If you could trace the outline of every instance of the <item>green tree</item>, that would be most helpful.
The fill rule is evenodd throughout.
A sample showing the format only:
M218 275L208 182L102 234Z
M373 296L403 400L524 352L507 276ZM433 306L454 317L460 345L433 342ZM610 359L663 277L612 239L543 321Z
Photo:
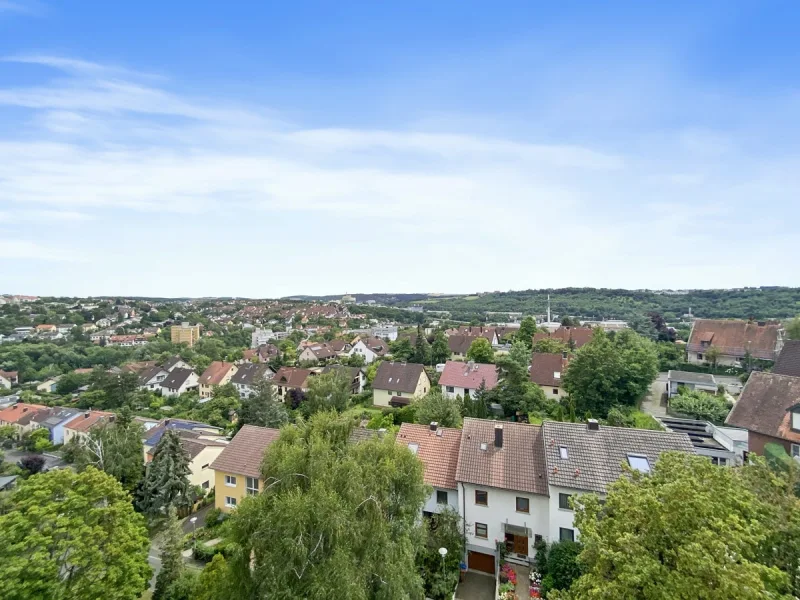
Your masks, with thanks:
M787 338L791 340L800 340L800 314L794 318L787 324L785 329Z
M229 570L227 562L222 553L214 554L212 561L208 563L200 574L195 589L195 595L191 600L222 600L227 597L231 584L228 580L229 576Z
M254 394L242 400L237 429L246 424L264 427L278 428L289 421L289 416L285 405L276 399L274 385L268 380L256 382Z
M494 360L494 352L490 342L486 338L478 337L471 344L467 352L467 359L479 363L492 363Z
M400 338L395 341L390 343L390 351L394 360L403 361L410 361L414 354L414 349L411 344L409 338Z
M498 356L497 365L501 372L502 376L498 385L491 390L486 390L483 395L487 405L497 403L501 405L506 416L528 415L532 414L538 416L553 416L559 405L557 401L548 399L540 387L530 381L527 367L523 367L508 356Z
M460 402L457 400L447 398L442 394L441 387L435 386L426 395L415 402L416 411L415 416L417 423L427 425L432 422L436 422L443 427L458 427L461 422L461 412L462 408Z
M482 381L477 391L462 400L462 414L464 417L485 418L489 416L489 393L486 388L484 380Z
M709 394L699 390L685 390L681 389L679 394L670 400L670 406L673 410L686 415L692 418L708 420L717 423L722 423L725 419L730 411L731 407L730 403L722 397Z
M443 600L451 598L454 589L458 583L460 563L465 552L465 539L461 525L461 520L457 512L448 507L441 512L431 516L428 530L427 541L417 556L417 562L422 572L425 585L425 596L434 600ZM443 558L439 552L439 548L446 548L448 552Z
M351 379L347 369L333 369L326 373L310 378L306 398L302 406L303 411L306 416L319 412L334 410L340 412L344 411L348 406L351 394Z
M780 568L763 563L764 544L770 537L773 524L763 502L745 483L747 467L740 469L717 468L705 457L681 453L664 453L654 466L650 475L631 470L611 486L604 504L593 494L576 498L575 524L580 531L584 549L579 558L586 568L585 573L573 583L569 593L574 599L626 598L631 600L654 598L704 598L710 600L764 598L788 598L789 577Z
M427 340L421 327L422 326L418 326L414 347L414 353L412 359L414 363L428 365L431 363L431 347Z
M710 364L712 368L716 368L718 360L721 355L721 350L717 347L712 345L707 348L704 353L704 357L706 361Z
M20 441L20 446L27 451L36 452L43 452L52 448L52 444L50 441L50 434L48 429L42 427L23 434Z
M0 515L0 597L9 600L57 599L62 600L136 600L146 588L151 572L147 559L150 544L142 516L134 512L129 496L113 478L93 468L89 468L79 474L65 468L34 476L21 484L4 503Z
M438 364L445 363L450 356L450 352L447 339L443 331L438 330L435 335L433 343L431 347L431 359L434 364Z
M545 566L540 572L543 576L541 590L543 597L547 597L547 593L551 590L569 590L572 584L582 573L582 567L577 558L582 550L582 544L572 541L560 541L544 547L537 551L537 563ZM539 556L539 552L543 553L542 559Z
M173 430L166 430L162 436L155 448L152 461L147 465L146 472L142 485L138 492L139 506L143 512L152 517L160 516L171 507L180 508L189 506L191 502L191 487L189 482L190 470L188 453L183 449L179 435Z
M560 353L568 349L568 346L558 339L546 337L536 341L533 345L532 351L538 353Z
M577 351L563 377L563 387L570 397L575 400L577 412L582 414L589 411L595 416L604 418L613 405L632 406L645 394L658 374L658 359L654 343L629 330L620 331L612 338L598 328L594 333L590 341Z
M508 355L510 360L515 362L525 369L528 369L531 363L531 347L520 340L515 340L512 345Z
M61 376L56 385L56 393L60 395L65 395L73 393L81 387L88 384L89 380L89 376L75 373L68 373Z
M170 506L167 515L167 521L164 530L160 556L161 562L161 569L157 575L155 588L152 598L156 600L172 600L169 588L178 581L185 570L185 566L182 555L183 547L183 532L174 507Z
M131 492L137 488L144 474L144 468L142 462L144 456L141 426L133 420L130 411L124 409L111 420L91 429L89 435L82 441L77 443L80 448L75 457L75 464L80 470L90 465L109 474L119 481L125 489Z
M535 318L529 316L524 318L520 324L520 327L514 339L524 342L528 347L532 347L533 343L533 338L537 330Z
M395 443L391 436L350 444L348 440L353 424L351 419L328 413L316 413L309 420L282 430L279 439L270 446L263 463L262 474L267 484L261 494L246 498L227 522L235 549L228 560L232 572L230 596L254 599L282 597L321 600L335 598L388 600L398 598L421 598L422 580L414 562L424 539L418 514L428 494L422 478L422 464L408 449Z

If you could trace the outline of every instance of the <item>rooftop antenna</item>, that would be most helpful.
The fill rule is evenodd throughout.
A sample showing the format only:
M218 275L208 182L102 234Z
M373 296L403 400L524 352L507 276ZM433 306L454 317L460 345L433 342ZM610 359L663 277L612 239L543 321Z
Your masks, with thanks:
M549 324L551 321L551 314L550 301L550 297L549 292L547 298L548 303L547 308L547 320Z

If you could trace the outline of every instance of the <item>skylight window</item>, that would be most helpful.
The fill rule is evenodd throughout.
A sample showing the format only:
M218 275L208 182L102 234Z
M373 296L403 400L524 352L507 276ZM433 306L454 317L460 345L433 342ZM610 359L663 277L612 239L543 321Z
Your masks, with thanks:
M567 447L563 446L560 446L559 449L560 454L560 458L564 460L568 459L568 452Z
M409 449L412 453L417 454L419 448L419 444L417 443L409 443L408 446Z
M627 458L630 466L634 469L639 471L643 473L650 473L650 465L647 457L642 455L627 454Z

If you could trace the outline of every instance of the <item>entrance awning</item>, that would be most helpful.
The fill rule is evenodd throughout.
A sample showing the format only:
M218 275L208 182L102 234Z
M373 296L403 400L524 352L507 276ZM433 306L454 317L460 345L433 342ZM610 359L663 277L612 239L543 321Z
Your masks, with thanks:
M504 532L517 536L530 537L530 529L526 527L522 527L507 523L504 523Z
M390 406L395 407L408 406L411 402L411 398L394 396L390 399L389 404Z

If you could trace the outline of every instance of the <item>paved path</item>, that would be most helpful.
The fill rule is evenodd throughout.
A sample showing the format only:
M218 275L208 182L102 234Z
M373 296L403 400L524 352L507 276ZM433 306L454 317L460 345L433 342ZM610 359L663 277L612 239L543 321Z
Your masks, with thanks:
M661 398L666 389L666 373L659 373L657 379L651 384L649 393L642 402L641 406L641 410L655 417L663 417L667 416L666 407L661 404Z
M206 515L211 508L213 508L213 504L211 504L199 510L183 520L182 527L184 533L191 533L195 527L198 530L205 526ZM193 528L192 524L190 520L190 519L194 517L198 518Z
M464 581L458 585L455 596L455 600L494 600L495 596L495 578L491 575L469 571L465 575Z

